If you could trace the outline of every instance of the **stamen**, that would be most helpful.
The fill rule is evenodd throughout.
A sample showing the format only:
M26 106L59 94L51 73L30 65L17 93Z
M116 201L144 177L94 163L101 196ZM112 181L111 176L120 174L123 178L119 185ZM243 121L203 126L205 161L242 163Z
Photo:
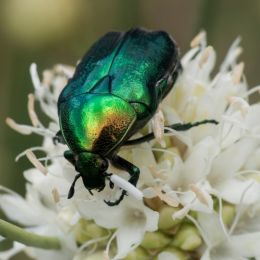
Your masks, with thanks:
M206 62L207 62L210 55L213 51L213 47L212 46L208 46L202 53L201 57L198 64L201 69Z
M242 130L247 130L247 131L249 130L248 127L247 127L241 123L242 122L229 116L224 116L226 115L222 116L222 120L224 123L228 123L231 124L231 131L234 126L235 126L241 129Z
M200 233L204 241L207 245L208 247L212 246L210 245L210 241L207 237L205 233L200 225L197 220L188 214L186 216L196 227Z
M245 98L257 92L258 92L259 95L260 93L260 86L256 86L252 88L245 93L242 97Z
M35 111L34 106L35 99L33 94L29 94L28 97L28 105L27 103L28 113L33 126L35 127L40 126L42 126L42 124L41 124Z
M202 31L198 33L193 39L190 44L191 48L194 48L205 43L206 39L206 32L204 31Z
M30 73L32 81L33 84L35 89L38 90L40 90L42 87L41 82L39 78L38 72L37 71L37 67L36 63L32 63L30 67Z
M248 111L250 107L249 105L243 98L235 96L231 96L229 99L229 103L230 102L233 109L239 110L244 117L245 117L248 112Z
M75 69L74 67L66 65L61 64L57 64L54 68L54 71L58 73L63 74L68 78L71 78L73 76Z
M152 165L148 166L148 167L154 177L158 178L162 180L166 180L168 179L167 175L162 173L163 171L163 169L159 171L157 171L153 165Z
M49 70L44 70L43 72L43 76L42 85L48 87L50 87L51 84L53 79L53 72Z
M176 155L177 154L169 150L160 148L156 148L152 147L151 150L153 151L161 152L166 153L167 153L173 156L173 160L174 159ZM135 149L142 149L149 150L151 149L146 148L138 147Z
M117 234L117 232L114 232L110 239L109 240L106 246L106 248L104 252L104 256L105 254L107 258L108 256L108 259L110 259L109 254L110 247L112 242L115 238Z
M234 68L232 72L232 79L234 84L237 85L240 83L243 73L244 69L244 63L242 62L238 64L234 67Z
M159 187L153 187L153 189L157 196L163 201L170 206L174 207L178 207L179 206L179 202L177 201L173 198L165 193L163 193Z
M104 259L102 260L110 260L110 258L108 254L108 252L104 251L103 253L103 257Z
M9 127L18 132L25 135L29 135L33 132L32 131L31 127L27 126L28 125L23 125L17 124L14 120L10 118L6 118L6 123Z
M194 192L198 199L201 203L207 206L209 206L209 203L207 198L203 192L199 187L194 184L191 184L189 185L191 190Z
M244 199L247 192L252 186L254 183L254 181L252 181L244 190L241 195L240 201L237 208L237 213L230 228L228 233L229 233L230 236L233 232L241 216L242 212L242 204Z
M223 210L222 199L218 196L217 196L219 203L219 220L222 227L224 233L227 239L229 240L230 238L227 231L226 227L223 221L222 214Z
M167 136L174 136L180 140L182 142L189 148L193 147L192 146L192 142L191 138L190 138L184 134L173 129L168 127L163 128L169 132L164 135Z
M260 174L260 171L256 170L245 170L237 172L234 176L238 176L246 174Z
M52 191L52 194L54 202L57 203L60 201L60 194L56 188L55 187Z
M1 185L0 186L0 191L4 192L8 194L10 194L17 197L21 197L22 196L12 190L8 188Z
M154 116L151 121L152 123L152 128L154 135L156 139L160 144L163 147L167 146L166 145L165 141L163 140L164 130L164 116L161 109L158 109L158 110Z
M187 217L187 215L190 210L190 204L189 204L187 205L186 205L181 209L173 214L172 216L173 220L179 219L183 219L186 215Z
M227 53L225 59L220 68L220 73L222 73L227 72L229 67L234 64L239 55L242 53L242 49L239 45L241 39L239 36L232 44Z
M42 147L33 147L29 149L27 149L17 155L15 159L15 162L19 161L21 158L22 157L26 155L26 153L28 150L33 151L42 151L46 152L44 148Z
M94 245L94 247L87 253L91 255L95 250L97 246L97 243L105 240L108 239L111 234L110 233L109 231L108 234L108 235L101 237L86 241L85 243L80 246L77 250L77 254L79 254L83 251L87 249L87 247L92 246L90 245Z
M33 152L29 150L27 150L25 154L26 154L26 156L31 163L41 172L45 175L47 175L48 171L39 160L38 160Z
M47 136L52 138L53 137L55 136L55 133L48 129L44 128L35 127L26 125L18 124L12 119L10 118L6 118L6 124L11 128L20 133L25 135L29 135L33 133L43 136Z
M60 158L64 158L64 156L62 155L55 155L51 156L38 158L39 161L48 161L54 159Z

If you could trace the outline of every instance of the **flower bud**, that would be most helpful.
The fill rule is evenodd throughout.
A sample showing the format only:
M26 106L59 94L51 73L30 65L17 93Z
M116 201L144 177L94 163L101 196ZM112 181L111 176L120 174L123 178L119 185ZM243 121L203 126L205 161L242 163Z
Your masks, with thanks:
M83 257L78 259L78 260L82 259L89 260L97 260L104 259L104 251L101 251L97 252L88 256L83 258Z
M76 225L74 229L75 236L78 243L79 242L81 244L88 240L101 237L106 235L107 234L106 230L101 227L97 225L92 221L84 219L80 219Z
M172 228L176 226L183 221L181 220L183 219L179 219L173 220L172 215L180 209L176 208L174 208L166 205L161 208L159 213L160 213L158 226L160 230L165 231Z
M199 247L202 243L202 240L196 228L190 224L183 224L175 236L173 241L172 244L173 245L182 249L183 250L187 250L189 251L194 250Z
M235 206L228 203L226 203L223 205L222 212L222 217L224 224L228 226L231 225L234 219L236 214L236 210Z
M154 231L156 232L146 232L143 240L141 244L142 247L146 249L158 249L164 247L170 243L170 238L165 235L162 233L158 231Z
M138 259L143 260L148 260L150 259L150 255L142 248L141 247L137 247L137 248L129 253L124 259L127 260L134 260Z
M165 259L166 257L166 255L164 254L170 253L173 260L174 259L183 260L187 260L191 258L184 252L177 248L173 246L172 246L165 248L158 256L158 260Z

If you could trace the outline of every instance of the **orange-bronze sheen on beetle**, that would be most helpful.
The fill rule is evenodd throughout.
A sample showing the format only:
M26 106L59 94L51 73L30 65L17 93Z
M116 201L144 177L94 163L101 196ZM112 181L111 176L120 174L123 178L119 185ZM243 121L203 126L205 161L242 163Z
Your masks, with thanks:
M109 32L96 42L86 54L77 67L74 75L69 81L59 96L58 105L58 111L60 126L60 130L54 139L67 145L69 150L64 153L64 157L75 166L77 174L71 186L68 197L72 198L76 180L81 177L86 188L92 195L91 189L104 190L106 179L110 179L111 173L106 173L109 163L128 172L130 176L129 182L136 186L140 173L139 168L116 154L121 146L136 144L154 139L153 132L139 139L131 140L128 139L144 126L145 126L155 113L159 104L171 89L181 69L178 50L175 41L164 31L149 31L137 28L124 32ZM187 130L195 124L176 124L169 127L178 130ZM127 193L123 190L120 197L114 201L104 201L110 206L118 205ZM196 124L211 123L217 123L213 120L205 120ZM110 183L111 189L114 184Z

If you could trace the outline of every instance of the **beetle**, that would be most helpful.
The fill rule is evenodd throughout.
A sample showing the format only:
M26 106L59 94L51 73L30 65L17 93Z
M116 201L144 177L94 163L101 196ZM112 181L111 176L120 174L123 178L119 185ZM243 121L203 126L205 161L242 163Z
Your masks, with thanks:
M75 177L68 194L68 199L74 195L74 187L77 179L81 177L86 188L91 194L93 189L100 191L104 189L106 179L110 179L111 174L106 172L110 163L116 167L127 171L130 176L129 182L136 187L140 172L139 168L117 154L120 148L125 145L132 145L154 139L153 133L134 140L130 139L136 132L146 125L154 115L160 103L172 88L181 70L178 48L174 40L165 31L150 31L143 29L138 28L123 32L108 32L93 45L77 66L74 74L60 94L58 101L58 111L60 130L56 135L55 140L68 146L70 150L64 151L64 157L73 165L78 173ZM194 124L176 124L168 127L178 130L186 130L196 125L207 123L215 123L215 120L205 120ZM116 201L104 201L110 206L118 205L126 194L124 190ZM114 184L110 182L111 189Z

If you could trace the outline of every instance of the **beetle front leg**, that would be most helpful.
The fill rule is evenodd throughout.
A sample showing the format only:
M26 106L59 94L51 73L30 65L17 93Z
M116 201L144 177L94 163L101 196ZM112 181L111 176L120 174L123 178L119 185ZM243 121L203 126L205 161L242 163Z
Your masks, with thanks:
M129 173L130 177L129 181L132 185L136 186L136 185L138 181L140 172L139 168L134 165L126 160L119 156L114 156L111 162L114 166L120 169L126 170ZM120 197L115 201L114 202L110 201L105 201L106 204L110 206L114 206L119 204L127 194L128 193L124 190L123 190Z
M112 164L116 167L120 169L126 170L129 173L130 177L129 181L132 185L136 186L136 185L138 181L140 172L139 168L134 165L128 161L119 156L115 156L111 161Z

